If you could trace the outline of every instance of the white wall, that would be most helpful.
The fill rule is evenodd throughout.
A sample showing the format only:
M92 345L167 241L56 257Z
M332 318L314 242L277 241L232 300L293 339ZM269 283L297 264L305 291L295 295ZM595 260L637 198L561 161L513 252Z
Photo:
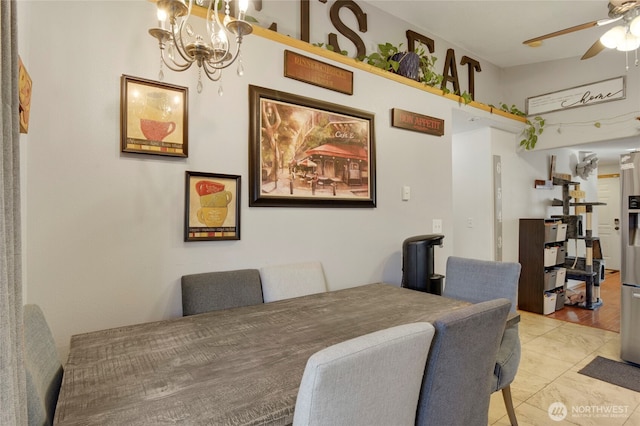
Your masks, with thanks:
M401 278L401 243L408 236L431 233L432 219L443 219L445 245L436 252L436 272L444 272L445 259L453 253L481 258L493 252L491 163L493 155L501 155L503 167L504 260L517 260L518 217L545 217L553 213L548 200L561 196L559 191L533 190L533 181L548 174L548 155L554 152L559 155L559 172L570 172L573 150L523 152L518 146L517 131L488 128L454 139L454 113L471 109L442 98L355 69L353 97L283 78L282 54L285 46L257 37L247 37L244 46L245 77L239 79L232 68L223 76L224 97L217 97L218 85L205 81L205 91L196 94L196 70L182 73L165 72L166 82L189 86L189 159L120 153L119 143L120 75L125 74L157 80L158 67L156 43L145 30L155 25L154 4L145 1L23 2L26 13L20 15L21 54L35 82L28 144L23 143L24 260L27 301L42 305L64 358L72 334L181 315L179 279L185 274L318 259L323 263L330 289L338 289L381 280L399 285ZM248 208L248 84L258 85L370 111L376 115L377 209ZM241 241L183 243L184 171L188 170L242 175ZM476 77L477 100L486 103L519 103L508 98L545 93L552 79L537 81L543 88L528 85L516 77L532 74L503 72L483 62L483 72ZM395 107L445 119L445 137L435 137L390 127L390 109ZM472 232L457 222L468 217L455 188L463 184L476 204ZM376 26L403 38L407 25L377 16L373 10L367 10ZM473 110L489 126L504 119ZM411 201L401 201L401 187L411 186ZM472 155L483 161L475 168L467 166ZM437 40L440 53L449 47ZM468 53L456 48L458 58ZM505 80L518 87L503 86Z
M453 178L454 244L456 256L493 260L494 256L493 236L494 232L493 216L493 168L491 152L491 128L485 128L477 130L459 133L454 136L452 145L453 171Z
M621 52L607 49L594 58L582 61L578 57L563 60L509 68L503 71L503 82L509 104L514 103L524 111L525 98L579 86L621 76L626 77L626 99L542 114L546 121L545 131L539 139L536 149L554 148L631 137L640 135L640 123L636 118L640 113L639 97L640 89L640 68L633 65L633 52L629 52L631 64L629 71L625 71L625 55Z
M482 103L495 105L504 100L502 84L498 68L481 57L458 46L453 45L431 33L428 28L421 28L380 11L376 6L379 0L368 1L356 0L355 2L367 16L367 31L363 33L358 30L358 24L352 11L344 7L340 12L340 18L363 42L368 54L376 52L378 44L388 42L405 49L407 48L406 30L410 29L434 40L434 51L432 56L436 58L435 69L437 73L442 74L448 48L454 49L461 92L469 92L469 68L459 64L464 55L480 62L481 72L474 72L475 84L475 99ZM300 19L299 2L288 0L270 0L264 2L260 12L250 9L248 13L257 17L265 27L274 22L278 24L278 33L289 35L296 38L300 37ZM331 26L329 11L335 2L325 2L313 1L309 3L311 20L309 31L310 44L321 43L328 44L328 32L336 33L340 47L350 57L356 57L356 46ZM453 87L450 83L447 88L453 91Z
M544 218L562 214L562 208L550 206L554 198L562 199L562 187L556 186L550 190L533 188L536 179L548 179L550 157L555 154L557 163L556 173L572 174L580 152L568 148L543 151L524 151L515 144L513 134L492 127L453 135L453 178L454 250L456 255L481 259L494 260L494 207L491 201L494 197L492 155L500 155L502 168L502 195L503 261L518 261L519 218ZM581 183L580 188L586 192L586 201L597 201L597 182L595 172L587 181L573 175L572 180ZM597 208L594 208L594 221L597 220ZM473 227L469 227L468 219L472 219Z
M239 79L232 68L223 78L224 97L217 97L217 85L207 82L202 95L195 92L196 71L180 73L165 72L167 82L189 86L189 158L183 159L120 153L119 143L120 75L125 74L156 80L158 65L156 45L145 29L154 25L154 5L147 2L39 2L32 5L29 25L20 28L25 37L42 41L30 45L28 63L34 86L29 146L25 153L28 173L23 184L27 198L26 225L27 302L40 304L50 323L63 358L72 334L181 315L179 278L185 274L318 259L322 261L331 290L380 281L401 283L401 243L407 237L431 232L431 219L452 217L451 137L451 109L460 107L456 103L355 69L354 97L283 78L283 46L258 37L246 38L244 49L245 76ZM377 209L248 208L248 83L371 111L376 117L377 181ZM184 171L188 170L242 175L241 241L183 243ZM390 110L392 106L445 119L445 137L435 137L390 127ZM445 258L454 252L452 243L438 250L436 270L443 271ZM411 201L401 201L401 187L411 186ZM452 235L453 222L444 220L444 235Z
M598 165L597 173L600 174L613 174L620 173L620 167L619 163L617 164L612 164Z

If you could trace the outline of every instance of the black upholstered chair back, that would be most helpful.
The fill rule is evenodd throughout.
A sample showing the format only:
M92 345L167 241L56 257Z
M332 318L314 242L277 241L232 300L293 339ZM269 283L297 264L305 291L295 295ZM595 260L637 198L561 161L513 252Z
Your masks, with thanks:
M488 414L491 391L490 386L498 348L503 333L510 304L507 299L497 299L491 301L470 305L447 314L434 322L435 334L428 357L417 410L416 425L425 426L459 425L472 426L486 426L488 422Z
M508 298L511 302L511 311L516 312L518 288L521 267L520 263L481 260L450 256L447 260L446 273L446 283L443 295L449 297L476 303L501 297ZM514 324L505 330L498 353L492 384L492 391L501 390L511 425L517 426L517 420L513 403L510 386L516 376L521 356L521 346L518 328L518 324Z
M181 281L182 295L183 316L198 314L211 311L263 303L262 290L259 271L255 269L245 269L241 270L221 271L187 275L183 276Z

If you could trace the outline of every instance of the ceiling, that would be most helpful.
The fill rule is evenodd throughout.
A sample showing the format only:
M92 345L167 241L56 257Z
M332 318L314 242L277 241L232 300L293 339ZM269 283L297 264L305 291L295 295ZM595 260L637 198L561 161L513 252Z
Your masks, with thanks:
M481 60L485 60L503 68L582 56L602 34L615 25L598 26L545 40L540 47L534 48L524 45L522 41L577 25L608 18L608 0L530 0L526 1L514 0L489 1L485 0L406 0L382 1L372 0L371 4L391 15L398 17L435 36L471 52ZM598 153L600 164L619 163L620 154L631 148L637 148L640 142L636 139L625 139L587 145L572 148ZM623 53L604 50L600 55L614 55ZM583 62L588 65L588 59Z
M374 0L370 3L385 12L400 18L440 38L471 52L480 58L503 68L572 57L582 56L597 39L613 25L594 27L544 41L540 47L534 48L521 44L525 40L584 23L608 18L608 0L530 0L526 1L514 0L489 1L485 0L410 0L378 1Z

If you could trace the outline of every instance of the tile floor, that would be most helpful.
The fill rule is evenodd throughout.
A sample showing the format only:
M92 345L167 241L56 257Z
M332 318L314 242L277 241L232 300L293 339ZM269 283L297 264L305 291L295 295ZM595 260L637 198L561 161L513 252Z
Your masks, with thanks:
M620 337L618 333L571 323L527 312L521 311L520 334L522 346L522 355L518 373L511 386L517 418L520 426L561 425L611 425L640 426L640 393L636 392L578 374L579 370L598 355L619 360ZM489 425L510 425L500 391L492 394L489 416ZM563 403L567 409L567 416L561 421L552 420L548 412L550 406L557 402ZM613 415L604 413L613 411L620 413Z

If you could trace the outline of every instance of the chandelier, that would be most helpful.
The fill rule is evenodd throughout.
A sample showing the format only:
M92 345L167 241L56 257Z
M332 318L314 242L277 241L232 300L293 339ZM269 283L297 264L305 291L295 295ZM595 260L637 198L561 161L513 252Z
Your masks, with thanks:
M178 72L185 71L195 64L198 68L198 79L197 90L200 94L203 88L202 81L202 72L212 81L219 81L222 76L222 71L238 60L237 74L241 76L244 72L240 50L243 36L251 34L253 30L252 26L244 20L248 5L248 0L240 0L237 20L230 16L230 0L224 0L225 5L224 18L220 21L219 8L220 0L209 0L205 19L206 35L197 34L191 22L194 0L161 0L157 0L157 12L159 28L149 28L149 33L158 40L160 51L160 70L157 78L162 81L164 77L163 64L172 70ZM195 0L196 5L204 7L205 0ZM220 84L217 94L222 95L223 90ZM230 37L235 39L235 43L228 42Z

